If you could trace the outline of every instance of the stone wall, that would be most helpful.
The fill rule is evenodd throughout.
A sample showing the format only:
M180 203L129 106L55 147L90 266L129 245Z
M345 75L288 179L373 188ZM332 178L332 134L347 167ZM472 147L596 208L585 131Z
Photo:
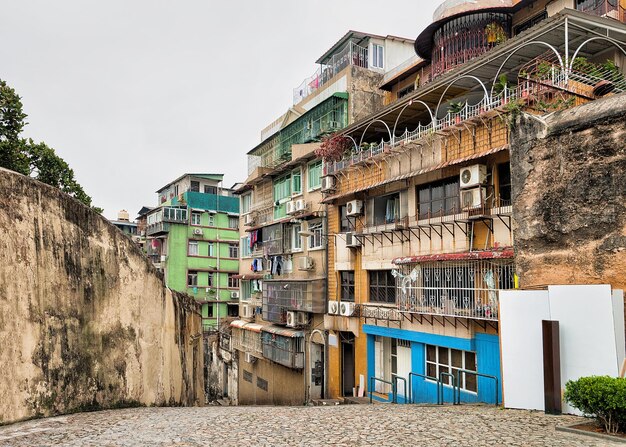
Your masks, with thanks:
M543 123L536 118L528 116L519 117L511 134L511 163L514 207L514 237L516 249L516 264L522 288L550 284L583 284L606 283L616 288L626 289L626 94L620 94L549 116Z
M201 317L192 298L165 289L162 277L130 240L98 214L56 189L6 170L0 170L0 377L0 423L83 410L133 405L196 405L204 403Z

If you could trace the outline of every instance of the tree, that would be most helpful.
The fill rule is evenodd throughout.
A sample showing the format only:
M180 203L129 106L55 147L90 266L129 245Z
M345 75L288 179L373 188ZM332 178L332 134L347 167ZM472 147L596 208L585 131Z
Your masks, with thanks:
M77 199L86 205L91 206L92 199L85 192L74 176L74 172L64 160L56 154L54 150L42 142L36 143L31 139L26 139L19 137L26 124L25 120L27 116L23 111L21 99L11 87L7 85L5 81L0 80L0 166L34 178L42 182L58 188L62 191ZM95 211L102 213L102 208L92 207Z

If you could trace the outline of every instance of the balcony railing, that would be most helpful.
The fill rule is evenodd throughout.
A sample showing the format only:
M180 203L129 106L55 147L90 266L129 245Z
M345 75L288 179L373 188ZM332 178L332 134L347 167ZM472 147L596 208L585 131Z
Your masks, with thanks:
M379 142L365 143L358 148L354 148L352 152L344 156L342 160L326 163L324 167L324 175L331 175L384 153L390 153L396 147L411 143L427 143L429 138L456 128L462 128L467 121L474 120L478 122L482 116L494 110L505 111L507 104L518 101L526 105L534 103L539 95L546 92L556 90L577 95L590 95L594 85L603 80L611 81L613 85L615 94L626 91L626 82L623 76L618 76L609 70L598 69L590 74L575 69L564 72L556 65L550 61L544 61L548 68L521 79L518 85L513 88L506 87L499 93L492 96L486 96L476 104L471 105L466 103L462 110L458 112L449 111L441 118L432 121L425 125L420 124L414 129L410 131L407 127L401 135L393 135L391 140L383 140Z
M368 49L360 46L350 41L342 50L335 54L327 64L323 64L316 70L314 74L307 78L297 87L293 89L293 105L297 104L326 84L345 68L350 65L358 66L364 68L368 68Z
M232 348L243 352L247 352L260 357L263 355L262 342L260 328L257 330L246 329L245 325L241 328L233 327L231 340ZM247 323L255 326L260 326L253 323Z
M577 4L576 8L581 11L590 14L602 17L609 17L622 22L625 22L626 17L625 10L620 4L620 0L586 0Z
M324 313L326 309L325 302L325 280L319 278L318 280L296 281L281 281L267 280L263 282L263 319L278 324L286 324L286 311L297 311L313 313Z
M397 284L397 309L402 312L486 320L498 320L498 309L499 291L515 288L513 259L492 259L488 260L447 261L402 265L400 269L395 271Z

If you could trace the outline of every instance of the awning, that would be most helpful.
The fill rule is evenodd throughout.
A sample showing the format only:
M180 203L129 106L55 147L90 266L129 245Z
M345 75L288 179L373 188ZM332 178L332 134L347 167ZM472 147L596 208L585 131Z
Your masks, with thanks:
M396 258L391 262L396 265L411 264L427 262L446 261L478 260L501 259L512 259L514 256L514 252L512 248L508 247L497 250L475 251L470 252L450 253L435 254L429 255L412 256Z
M285 328L279 326L269 325L261 327L261 331L270 333L286 337L294 338L299 337L304 337L304 331L298 331Z
M260 333L262 328L265 326L261 324L248 322L244 320L234 320L234 321L230 323L230 327L233 327L241 329L248 330L253 332Z

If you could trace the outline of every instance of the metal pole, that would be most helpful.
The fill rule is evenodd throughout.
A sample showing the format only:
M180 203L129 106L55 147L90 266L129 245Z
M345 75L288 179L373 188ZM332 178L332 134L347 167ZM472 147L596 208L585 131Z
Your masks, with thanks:
M564 62L565 70L565 74L564 72L565 79L565 83L567 84L569 77L569 33L568 18L566 15L564 23L565 39L564 46L564 50L565 64Z

